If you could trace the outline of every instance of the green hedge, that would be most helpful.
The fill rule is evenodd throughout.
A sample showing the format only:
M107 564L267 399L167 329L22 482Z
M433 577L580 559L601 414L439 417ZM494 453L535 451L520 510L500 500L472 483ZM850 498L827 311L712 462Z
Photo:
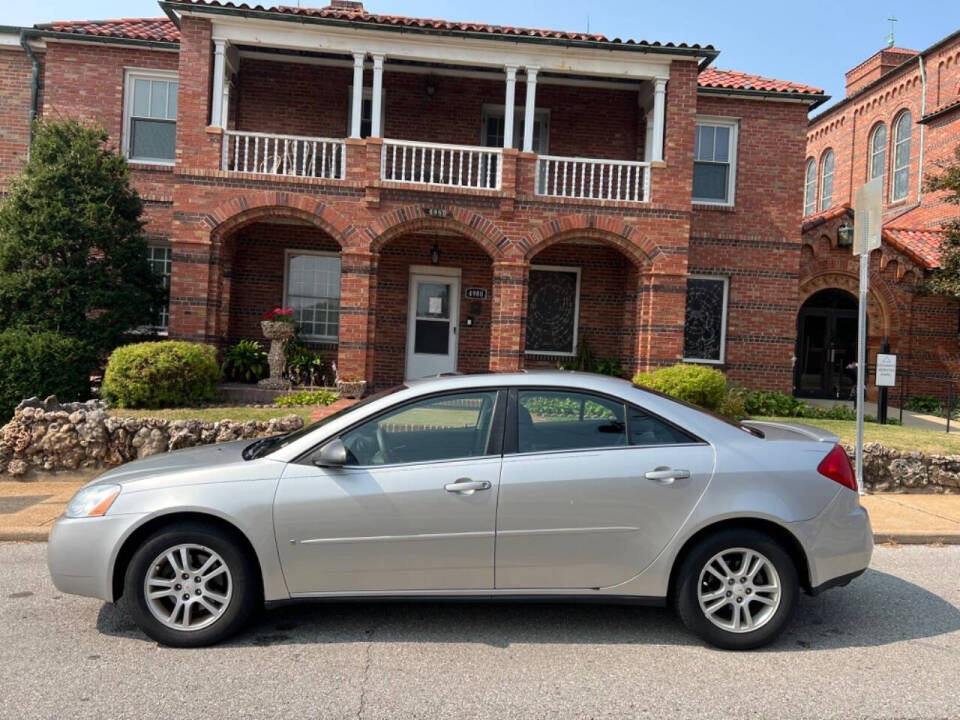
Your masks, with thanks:
M723 374L718 370L700 365L683 363L651 372L638 373L633 379L634 384L657 391L686 402L717 412L726 397L726 380Z
M116 407L146 408L181 407L195 405L213 400L221 376L214 347L195 343L171 341L130 344L117 348L111 355L107 366L101 391L103 398Z
M19 328L0 331L0 424L6 423L12 416L15 407L23 399L33 396L44 397L55 394L62 403L88 399L90 392L90 372L95 363L94 355L89 346L79 340L48 331L36 332Z

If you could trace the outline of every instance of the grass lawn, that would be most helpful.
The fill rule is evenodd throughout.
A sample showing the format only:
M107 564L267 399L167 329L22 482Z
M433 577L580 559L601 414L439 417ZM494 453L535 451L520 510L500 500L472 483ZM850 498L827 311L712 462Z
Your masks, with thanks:
M879 442L888 447L904 451L918 450L927 453L952 454L960 454L960 433L947 433L940 431L888 425L884 426L876 423L864 423L864 442ZM854 444L856 439L856 422L843 420L756 417L755 420L767 420L802 423L822 428L834 433L845 443Z
M304 407L259 408L242 406L230 407L183 408L165 409L111 409L109 414L121 417L156 417L170 420L191 419L197 419L205 421L218 421L227 419L239 422L245 422L251 420L267 420L292 414L299 415L305 422L309 422L311 415L316 408L312 406Z

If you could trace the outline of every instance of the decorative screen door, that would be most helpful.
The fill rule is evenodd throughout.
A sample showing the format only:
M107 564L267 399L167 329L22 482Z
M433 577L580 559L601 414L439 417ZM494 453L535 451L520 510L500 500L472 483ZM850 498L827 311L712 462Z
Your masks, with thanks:
M412 270L409 295L406 364L405 379L422 378L456 370L460 284L459 271L439 268L432 268L428 271Z

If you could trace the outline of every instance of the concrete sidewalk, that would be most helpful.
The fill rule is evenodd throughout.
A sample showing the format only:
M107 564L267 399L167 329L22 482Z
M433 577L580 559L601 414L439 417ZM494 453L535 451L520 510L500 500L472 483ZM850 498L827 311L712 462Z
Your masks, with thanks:
M861 502L869 511L876 543L927 544L960 544L960 495L900 494L865 495ZM62 512L74 492L97 473L83 475L66 474L39 482L27 482L0 480L0 541L45 541L53 522Z

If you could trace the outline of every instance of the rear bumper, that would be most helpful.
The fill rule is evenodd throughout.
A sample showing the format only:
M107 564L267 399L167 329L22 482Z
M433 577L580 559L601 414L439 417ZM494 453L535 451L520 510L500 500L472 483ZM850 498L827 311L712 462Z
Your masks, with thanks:
M801 541L806 551L809 568L809 583L812 592L819 592L827 588L845 584L864 572L869 565L873 550L873 536L867 511L859 503L858 495L843 488L820 515L813 519L789 524L789 528Z

